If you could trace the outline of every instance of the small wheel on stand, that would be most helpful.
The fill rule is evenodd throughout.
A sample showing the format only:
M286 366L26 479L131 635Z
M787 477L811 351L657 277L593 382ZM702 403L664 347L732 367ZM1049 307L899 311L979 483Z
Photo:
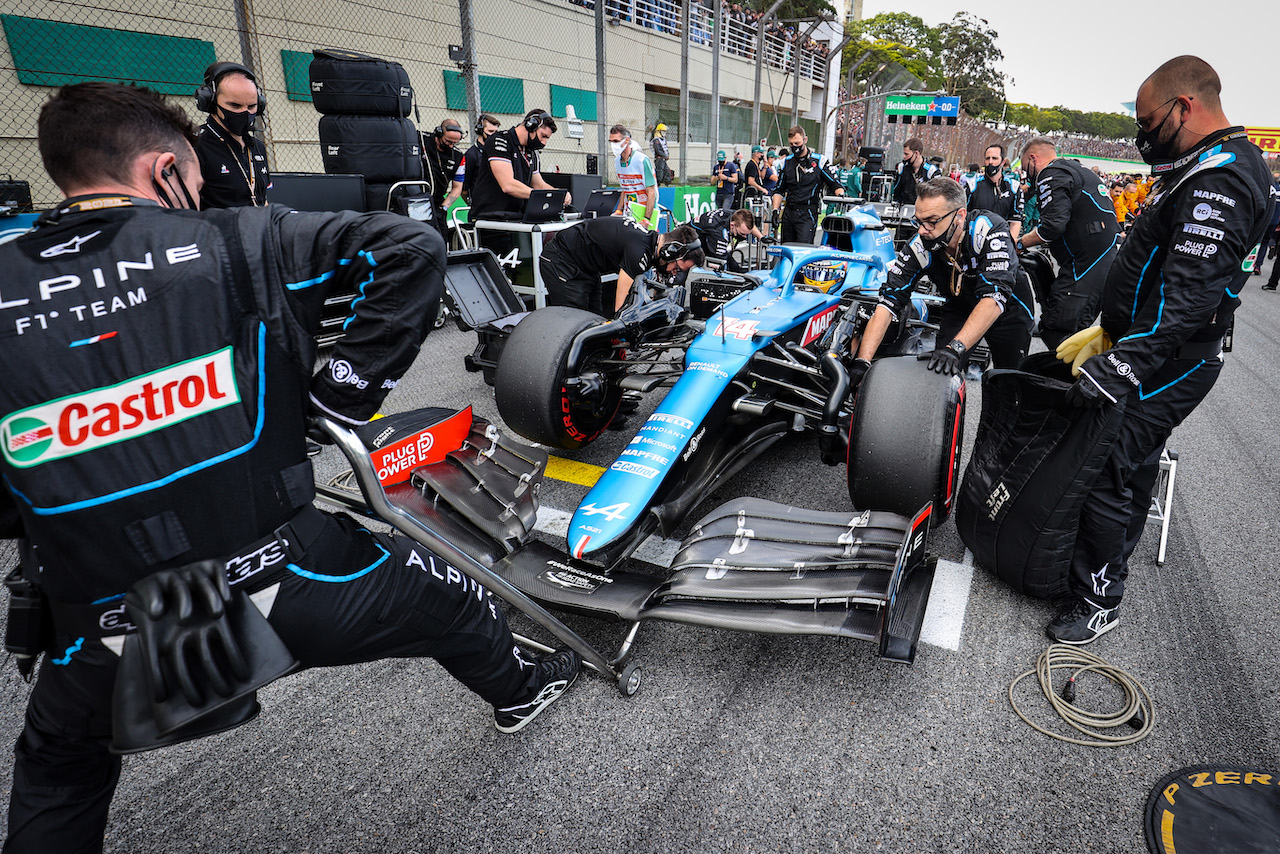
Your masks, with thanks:
M622 671L618 681L618 688L622 696L630 698L635 695L641 685L643 672L639 665L630 662Z

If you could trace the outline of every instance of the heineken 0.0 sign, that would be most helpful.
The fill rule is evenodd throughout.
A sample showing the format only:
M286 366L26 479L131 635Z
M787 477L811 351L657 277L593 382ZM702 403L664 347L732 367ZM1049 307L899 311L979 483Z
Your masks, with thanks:
M959 113L960 97L939 97L923 96L895 97L891 96L886 98L885 116L914 116L957 117Z

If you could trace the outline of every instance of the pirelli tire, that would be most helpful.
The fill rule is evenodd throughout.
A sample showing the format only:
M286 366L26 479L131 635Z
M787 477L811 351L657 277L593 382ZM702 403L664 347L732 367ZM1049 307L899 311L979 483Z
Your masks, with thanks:
M965 387L963 379L936 374L913 355L878 358L859 386L850 425L847 474L849 495L856 509L887 510L910 516L926 503L932 503L931 527L941 526L950 513L957 487L963 427Z
M559 306L544 308L529 314L515 328L504 344L495 377L495 395L499 413L506 424L523 437L551 447L572 450L588 444L608 428L618 411L623 391L611 375L600 366L601 359L615 357L615 351L608 341L597 342L584 350L578 375L598 379L593 391L581 396L570 396L566 388L566 363L572 343L579 333L602 322L598 315L576 308Z
M363 174L367 185L422 179L421 141L415 126L407 119L376 116L326 115L319 120L319 134L324 171L329 174Z
M309 81L313 105L322 115L359 115L404 118L409 115L413 102L413 91L406 71L401 64L354 52L330 49L313 51L314 57L309 66Z

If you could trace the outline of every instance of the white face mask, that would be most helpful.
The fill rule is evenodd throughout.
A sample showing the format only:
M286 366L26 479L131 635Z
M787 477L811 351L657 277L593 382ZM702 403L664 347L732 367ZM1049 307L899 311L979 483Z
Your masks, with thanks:
M611 142L610 144L613 156L620 157L624 148L625 144L622 140L617 142Z

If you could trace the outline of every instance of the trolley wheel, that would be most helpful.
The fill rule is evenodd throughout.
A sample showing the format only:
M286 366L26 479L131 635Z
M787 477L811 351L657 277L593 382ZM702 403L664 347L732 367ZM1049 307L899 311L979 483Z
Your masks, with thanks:
M632 697L639 689L642 682L643 672L639 665L632 663L626 666L622 671L619 677L618 684L618 688L623 697Z

